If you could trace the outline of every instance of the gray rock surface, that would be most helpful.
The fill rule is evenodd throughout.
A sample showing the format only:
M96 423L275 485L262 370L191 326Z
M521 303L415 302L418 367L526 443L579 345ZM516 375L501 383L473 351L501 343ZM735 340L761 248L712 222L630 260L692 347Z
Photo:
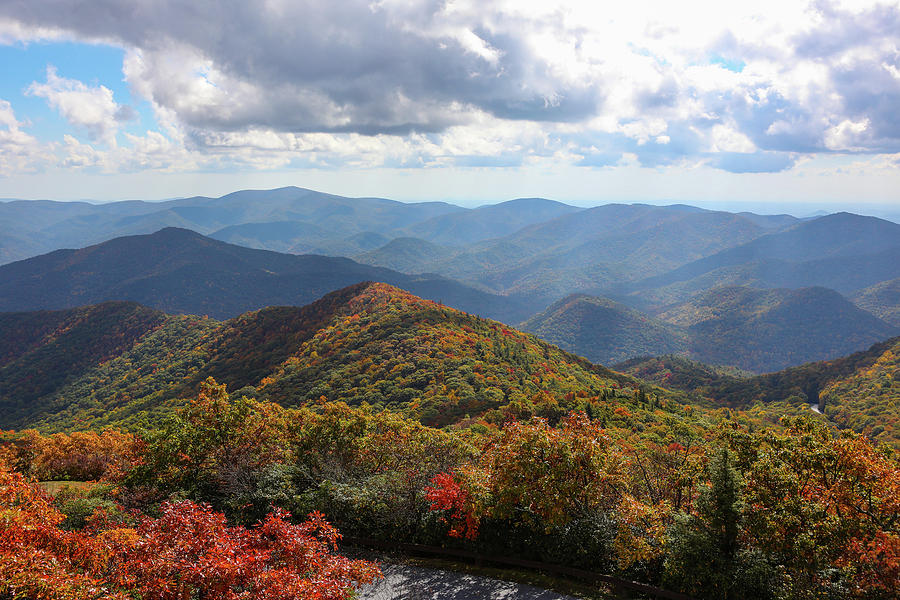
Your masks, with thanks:
M378 583L364 587L359 594L360 600L534 600L576 600L576 598L532 586L461 573L406 565L382 565L385 578Z

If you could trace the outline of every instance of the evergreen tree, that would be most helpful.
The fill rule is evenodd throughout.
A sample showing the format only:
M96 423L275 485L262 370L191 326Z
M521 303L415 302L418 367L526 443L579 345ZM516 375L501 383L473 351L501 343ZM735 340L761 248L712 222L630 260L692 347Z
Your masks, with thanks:
M710 460L708 471L710 485L699 494L696 515L682 515L676 520L669 537L670 551L665 563L664 580L666 585L699 598L712 600L767 599L776 597L777 575L760 554L742 548L740 539L743 507L740 475L732 465L732 459L727 449L723 449Z

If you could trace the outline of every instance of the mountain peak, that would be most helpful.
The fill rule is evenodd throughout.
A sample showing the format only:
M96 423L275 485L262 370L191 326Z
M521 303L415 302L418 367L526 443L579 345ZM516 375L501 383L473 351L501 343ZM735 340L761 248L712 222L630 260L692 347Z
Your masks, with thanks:
M367 281L333 292L349 298L346 305L350 311L355 313L381 306L392 305L399 307L411 307L422 308L439 306L435 302L421 298L411 293L389 284L371 281Z
M172 226L163 228L149 235L152 237L169 238L174 238L195 239L206 238L203 235L190 229Z

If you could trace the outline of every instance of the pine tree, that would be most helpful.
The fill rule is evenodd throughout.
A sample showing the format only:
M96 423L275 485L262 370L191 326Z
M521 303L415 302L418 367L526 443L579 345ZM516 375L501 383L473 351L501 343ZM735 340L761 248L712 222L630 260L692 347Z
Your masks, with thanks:
M683 515L676 520L669 538L670 551L665 563L664 583L698 598L714 600L765 599L776 597L777 577L761 555L742 549L740 539L743 506L740 475L732 465L732 458L728 450L724 448L709 461L708 472L710 483L699 495L696 515Z

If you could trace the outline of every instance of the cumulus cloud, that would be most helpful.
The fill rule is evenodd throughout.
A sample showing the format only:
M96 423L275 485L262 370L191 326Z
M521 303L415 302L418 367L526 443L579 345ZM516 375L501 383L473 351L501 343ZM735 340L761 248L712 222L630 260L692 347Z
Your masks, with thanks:
M6 176L16 173L36 171L52 161L53 157L52 153L35 138L22 130L23 123L18 120L12 107L8 101L0 99L0 176Z
M210 0L186 2L102 0L74 5L66 0L0 3L0 39L68 38L116 43L127 50L122 70L135 95L151 102L163 131L128 139L133 156L105 164L188 168L231 161L266 168L297 164L325 166L345 164L375 166L516 165L538 160L562 160L595 167L615 165L626 154L645 166L704 164L739 173L790 169L801 153L900 153L900 57L896 33L900 28L900 5L896 2L817 2L808 4L769 0L741 4L688 0L679 4L637 0L616 7L579 1L437 0L268 0L264 3ZM46 82L31 86L79 130L113 151L122 119L129 117L107 88L64 79L50 69ZM90 162L79 150L71 160L73 165Z
M28 90L29 94L42 97L70 123L76 127L85 131L91 139L101 141L111 147L116 147L116 134L121 123L136 118L136 113L132 107L125 105L118 105L114 100L112 91L104 86L90 87L79 81L60 77L53 66L48 66L45 83L32 83Z

